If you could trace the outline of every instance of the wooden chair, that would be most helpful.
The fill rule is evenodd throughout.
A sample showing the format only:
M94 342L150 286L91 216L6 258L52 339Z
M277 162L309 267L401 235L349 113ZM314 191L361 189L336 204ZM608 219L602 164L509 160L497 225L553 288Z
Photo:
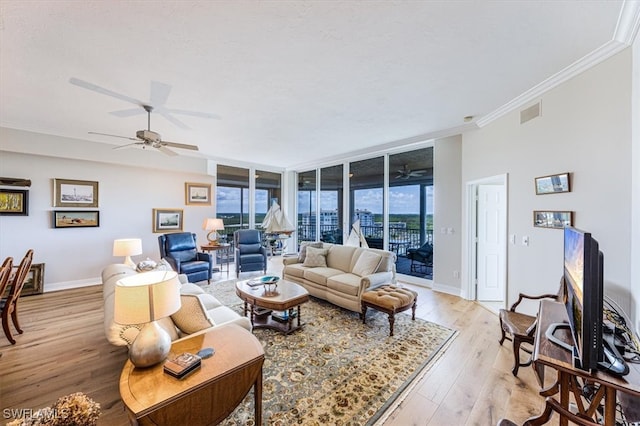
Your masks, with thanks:
M499 313L499 317L501 329L501 338L499 342L501 346L505 339L513 341L514 365L512 372L516 377L520 366L527 366L531 365L532 361L530 356L528 362L520 363L520 351L521 349L530 354L531 350L520 345L523 343L533 345L536 325L536 317L534 316L516 312L517 306L525 299L534 300L549 299L560 300L564 292L564 282L562 279L560 288L557 294L545 294L537 296L532 296L520 293L517 301L513 304L509 310L500 309Z
M33 259L33 250L29 249L22 260L11 281L9 294L7 298L0 299L0 308L2 311L2 324L4 332L7 338L13 345L17 342L13 337L9 325L9 315L19 335L23 333L23 331L20 327L18 319L18 314L17 307L18 301Z
M12 270L13 258L8 256L3 262L0 268L0 298L1 300L8 285Z
M523 423L523 426L535 426L542 425L548 422L554 411L573 424L584 426L600 426L600 424L591 419L581 417L571 412L565 408L553 398L547 397L545 401L545 408L543 413L539 416L529 419ZM497 426L519 426L511 420L506 419L500 419L497 424Z

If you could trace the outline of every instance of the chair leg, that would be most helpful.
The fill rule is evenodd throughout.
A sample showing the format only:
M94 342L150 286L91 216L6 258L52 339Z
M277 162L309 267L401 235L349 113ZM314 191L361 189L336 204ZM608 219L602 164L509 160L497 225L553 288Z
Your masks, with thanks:
M512 370L512 374L516 377L520 366L520 346L521 342L518 338L514 338L513 345L514 358L515 364Z
M502 320L500 317L500 323L501 335L501 339L499 340L499 344L502 345L506 337L506 336Z
M2 314L2 324L4 332L7 338L11 344L16 344L16 340L13 337L10 330L9 325L9 316L8 309L5 309Z
M19 324L18 317L17 307L17 303L16 303L11 313L12 321L15 327L19 334L23 334L23 330L21 328Z
M366 322L366 314L368 307L366 305L362 305L361 309L362 311L361 315L363 323L364 325Z

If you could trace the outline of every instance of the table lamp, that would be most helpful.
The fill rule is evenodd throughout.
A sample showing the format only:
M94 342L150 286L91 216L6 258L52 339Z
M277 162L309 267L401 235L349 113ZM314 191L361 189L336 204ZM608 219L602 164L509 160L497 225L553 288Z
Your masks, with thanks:
M174 271L152 271L129 276L118 280L115 287L114 322L121 324L145 324L129 348L129 358L136 367L148 367L163 361L169 353L171 346L171 337L155 320L169 316L179 310L181 305L178 274Z
M132 261L131 256L136 255L142 254L142 244L141 239L132 238L130 239L118 239L114 240L113 249L113 256L125 256L124 264L128 265L135 269L137 265Z
M214 218L206 218L203 223L202 229L210 231L207 235L207 239L210 245L218 245L218 237L217 230L224 230L224 224L222 219Z

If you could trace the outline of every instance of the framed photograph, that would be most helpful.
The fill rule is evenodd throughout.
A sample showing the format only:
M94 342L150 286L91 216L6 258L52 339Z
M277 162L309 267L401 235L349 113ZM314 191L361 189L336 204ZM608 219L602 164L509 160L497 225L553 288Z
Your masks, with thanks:
M0 189L0 215L28 216L28 205L29 191L27 190L5 189Z
M68 228L91 227L99 227L99 211L65 211L55 210L53 213L53 228Z
M94 208L98 207L98 181L71 180L65 179L53 179L54 183L54 207L90 207Z
M39 294L43 294L44 272L45 263L38 263L36 264L32 264L28 273L20 296L25 296ZM4 295L0 295L2 297L7 297L10 290L9 285L6 290ZM19 265L14 265L12 269L17 269Z
M210 206L212 203L211 191L212 185L210 184L201 183L185 182L185 201L186 205L197 205Z
M153 233L182 232L183 228L183 209L153 209Z
M573 211L534 211L534 226L538 227L558 229L562 229L567 226L573 226Z
M535 183L536 195L549 194L555 193L570 192L570 173L565 173L540 177L535 178Z

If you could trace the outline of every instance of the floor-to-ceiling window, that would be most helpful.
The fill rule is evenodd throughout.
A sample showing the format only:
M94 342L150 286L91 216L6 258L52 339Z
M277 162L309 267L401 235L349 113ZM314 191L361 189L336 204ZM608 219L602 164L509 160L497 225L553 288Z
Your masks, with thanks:
M282 205L281 194L281 174L267 171L256 170L255 175L255 195L254 200L255 212L254 216L257 229L261 229L261 225L267 212L273 203L274 202L281 206Z
M388 179L389 183L389 233L388 248L397 254L396 272L408 275L432 279L432 262L429 256L421 256L429 250L420 250L426 242L433 244L433 148L423 148L421 149L389 155Z
M225 230L218 233L222 236L226 236L227 240L231 241L233 233L235 230L249 227L249 169L222 165L217 165L216 203L217 218L222 218L225 226Z
M369 246L376 248L383 248L384 200L384 157L378 157L349 163L349 170L350 226L351 228L356 220L360 221L360 229L366 239Z
M320 169L320 240L325 242L341 244L343 240L342 231L343 199L343 165L337 165Z
M298 242L307 241L316 241L316 171L312 170L298 173L298 203L297 234Z

